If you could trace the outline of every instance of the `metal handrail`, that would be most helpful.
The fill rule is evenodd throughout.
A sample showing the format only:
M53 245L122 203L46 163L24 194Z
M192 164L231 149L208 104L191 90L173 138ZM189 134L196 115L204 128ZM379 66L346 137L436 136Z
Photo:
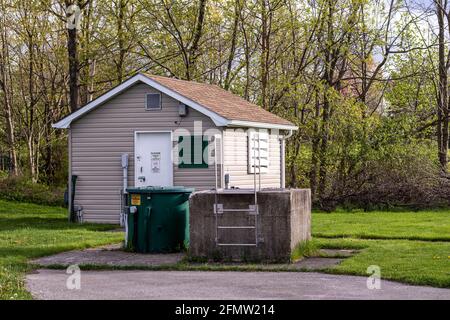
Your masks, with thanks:
M258 217L259 213L257 192L261 190L261 143L260 134L259 132L256 140L255 136L249 138L249 144L253 143L253 160L249 159L251 161L250 166L253 167L253 174L254 186L253 190L254 196L254 205L249 205L249 209L233 208L224 209L223 206L218 203L218 191L217 148L217 139L214 140L215 144L215 180L216 184L215 193L215 200L214 209L216 234L215 240L217 246L258 246ZM223 229L250 229L255 230L255 243L219 243L218 231ZM255 226L219 226L218 220L220 214L227 212L248 212L249 214L254 213L255 219ZM256 167L258 167L258 187L257 189L256 173ZM258 157L256 157L256 143L258 138ZM256 165L256 159L258 159L258 165Z

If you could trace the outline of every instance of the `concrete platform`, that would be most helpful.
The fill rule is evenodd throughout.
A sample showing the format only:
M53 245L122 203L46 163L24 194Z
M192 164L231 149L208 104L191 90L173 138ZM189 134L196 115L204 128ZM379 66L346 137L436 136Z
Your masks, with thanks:
M292 250L300 243L311 240L311 193L309 189L263 189L257 192L257 212L255 205L255 195L247 190L236 189L218 192L207 190L193 193L189 199L190 213L190 256L196 258L202 258L226 261L244 261L289 263ZM217 214L213 214L216 203L218 207Z
M380 290L369 290L366 284L367 278L363 277L296 272L213 272L191 271L81 271L80 279L81 289L68 290L66 285L69 275L63 270L37 270L37 273L29 274L26 278L26 287L36 299L130 299L134 300L159 299L192 299L196 300L223 299L331 299L350 299L354 300L365 299L386 299L390 300L403 299L415 299L450 300L450 289L444 289L406 285L390 281L382 280Z

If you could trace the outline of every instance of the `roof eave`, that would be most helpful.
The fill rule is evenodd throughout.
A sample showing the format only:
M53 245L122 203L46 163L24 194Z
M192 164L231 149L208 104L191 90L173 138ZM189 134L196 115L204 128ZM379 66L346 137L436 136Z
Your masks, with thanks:
M232 120L228 122L227 127L244 127L261 128L270 129L289 130L298 130L298 127L294 125L270 123L258 122L239 120Z
M223 117L203 106L189 99L143 74L140 73L130 78L89 103L75 112L67 116L56 123L52 124L52 128L62 129L66 129L70 128L71 123L90 111L101 105L124 91L124 90L138 82L142 82L171 97L209 117L217 127L248 127L272 129L287 130L298 130L298 128L294 125L258 122L238 120L230 120Z
M69 128L71 123L93 109L111 99L115 96L119 94L132 85L138 82L142 82L167 95L182 103L187 105L192 108L209 117L213 121L216 126L225 126L228 124L229 120L213 112L201 105L166 87L142 74L137 74L99 97L78 110L52 125L53 128L65 129Z

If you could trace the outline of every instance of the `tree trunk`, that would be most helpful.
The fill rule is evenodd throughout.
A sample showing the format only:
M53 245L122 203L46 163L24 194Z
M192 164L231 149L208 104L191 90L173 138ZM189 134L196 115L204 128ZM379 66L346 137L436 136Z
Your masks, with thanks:
M269 106L268 105L267 97L268 75L268 67L269 45L269 41L268 24L267 5L266 0L261 0L261 24L262 22L261 31L261 55L260 59L261 77L261 103L263 108L267 110Z
M318 194L319 198L325 197L326 190L328 163L328 154L329 123L330 113L330 98L329 100L330 91L333 85L335 61L335 57L333 57L333 47L332 47L334 39L333 30L333 1L329 0L328 3L327 21L326 42L324 53L324 72L323 79L324 87L322 88L323 92L323 99L322 116L320 130L320 138L321 140L319 154L319 177Z
M77 46L77 55L79 52L78 61L79 66L78 81L78 105L82 106L86 104L92 100L92 91L90 85L92 81L91 72L92 74L92 66L95 60L93 59L91 49L91 37L92 31L91 31L93 8L91 2L87 2L85 7L82 24L80 26L80 37L84 40Z
M318 155L319 151L320 138L319 137L319 128L318 123L320 115L320 104L318 98L318 92L316 92L315 105L315 119L313 127L312 143L311 158L311 166L309 176L311 193L313 202L317 197L317 176L319 157Z
M28 32L28 42L27 44L29 57L28 58L28 86L29 104L28 108L27 139L27 144L29 161L29 165L30 175L33 182L37 182L38 179L37 174L35 151L35 116L36 101L35 94L35 83L34 72L35 74L34 65L35 61L34 36L34 29Z
M69 74L69 102L70 112L73 112L77 110L79 105L79 59L78 55L77 34L77 21L73 17L74 11L67 11L66 20L73 22L67 24L67 50L68 54ZM75 1L65 0L66 10L71 6L75 4Z
M79 64L77 50L77 32L75 28L67 30L68 38L68 46L69 68L69 92L70 100L69 98L70 107L70 111L73 112L78 109L79 91L78 76L79 68Z
M324 197L326 193L326 188L328 165L328 145L329 127L330 107L330 103L328 97L327 97L329 93L325 89L324 96L324 100L322 110L322 115L320 139L319 160L319 177L318 194L320 198Z
M2 79L2 88L4 99L4 114L6 121L6 131L7 139L9 150L11 173L14 175L18 175L17 156L15 136L14 129L14 124L12 111L11 104L9 98L9 93L6 89L6 86L3 85L4 79ZM3 78L3 73L1 77Z
M119 55L118 60L116 66L118 83L122 83L124 76L124 67L126 51L125 44L125 40L124 36L125 36L123 28L124 28L125 13L126 7L126 1L120 0L118 6L118 10L117 33L119 51Z
M230 86L231 78L232 63L234 59L235 55L236 46L238 29L238 25L239 23L241 6L240 5L240 0L235 0L235 4L234 21L232 35L230 51L228 59L226 74L225 80L224 83L224 90L228 90Z
M445 51L447 46L445 36L445 21L444 23L445 12L444 3L440 0L436 0L436 7L439 29L438 41L439 47L439 77L437 111L437 125L436 129L437 137L439 162L441 166L442 172L446 173L447 171L448 134L448 124L449 126L448 117L449 113L448 108L448 69L446 55Z
M199 47L199 43L202 35L203 28L205 17L207 0L200 0L198 11L197 15L196 24L188 49L188 64L186 70L186 80L191 80L192 76L192 68L195 64Z
M8 83L11 79L7 66L9 66L9 52L4 18L2 18L0 22L0 37L1 43L0 66L0 88L3 92L3 105L4 109L3 111L6 123L6 133L9 150L11 173L18 176L17 154L14 122L12 110L12 104L10 99L11 95L8 88ZM1 7L2 17L4 17L3 13L5 9L3 1Z

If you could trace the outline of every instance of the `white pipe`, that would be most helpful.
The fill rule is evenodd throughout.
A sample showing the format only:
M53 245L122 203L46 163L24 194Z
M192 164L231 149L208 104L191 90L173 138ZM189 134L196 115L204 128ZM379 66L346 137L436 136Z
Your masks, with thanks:
M283 189L286 187L286 178L285 171L286 167L285 162L285 141L291 137L292 137L293 133L293 130L289 130L289 133L286 135L280 136L279 139L281 144L280 148L281 154L281 169L280 187Z
M124 194L128 193L127 192L126 190L127 188L127 168L123 168L123 186Z
M218 188L218 177L217 160L217 151L218 153L217 146L217 137L215 134L214 139L214 158L215 176L215 190L219 189Z
M124 209L126 205L127 204L123 202L126 194L127 194L127 184L128 176L129 156L128 154L122 154L121 159L121 163L123 171L123 190L120 195L121 199L121 209L120 207L122 217L121 222L123 225L124 223L126 228L127 228L126 218L126 214L127 214ZM128 235L128 230L126 229L126 238Z
M220 137L220 165L221 183L221 187L222 189L225 188L225 180L224 155L224 131L222 130Z
M129 163L129 155L127 154L122 154L121 161L121 163L123 171L123 193L125 194L127 193L126 188L127 190L127 179L128 174L127 174Z

